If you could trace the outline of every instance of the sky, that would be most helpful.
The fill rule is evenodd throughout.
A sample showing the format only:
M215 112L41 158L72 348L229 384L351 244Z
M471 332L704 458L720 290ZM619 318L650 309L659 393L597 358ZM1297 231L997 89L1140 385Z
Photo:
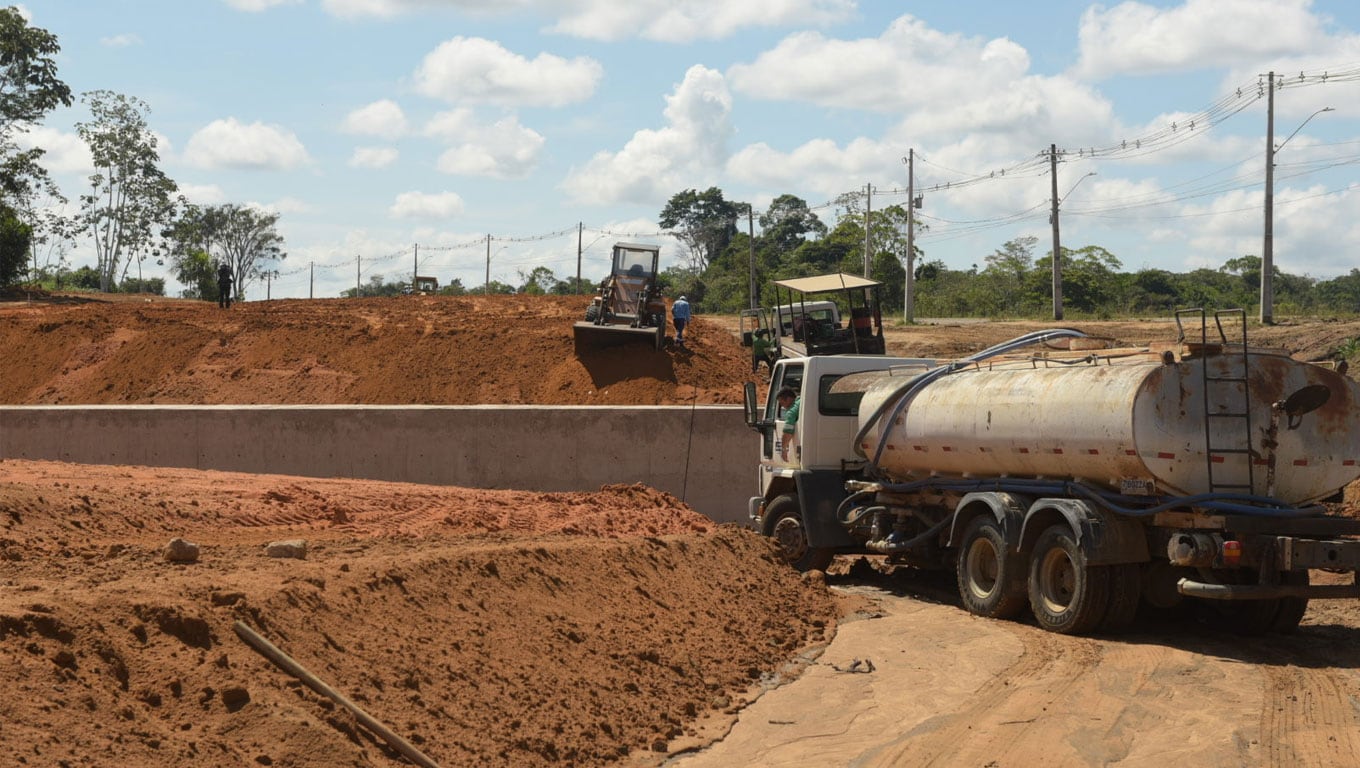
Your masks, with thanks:
M921 199L915 240L924 260L970 270L1015 238L1034 237L1036 258L1052 251L1053 146L1062 247L1103 246L1129 271L1153 268L1181 272L1263 252L1268 72L1281 73L1274 94L1273 259L1282 272L1328 280L1360 266L1360 4L1349 0L1187 0L1181 2L758 0L24 0L20 11L59 39L58 72L78 101L52 113L19 142L45 149L44 163L71 201L88 189L92 163L74 128L87 117L77 94L106 89L146 101L163 168L190 203L254 205L278 213L286 254L268 288L270 297L332 297L360 282L409 280L413 270L475 289L489 279L517 286L537 266L566 278L580 276L595 282L607 271L610 244L620 240L661 244L663 268L686 263L685 248L658 226L660 212L675 193L718 186L727 200L750 203L759 215L780 194L800 196L829 227L844 194L868 192L871 208L907 204L909 185ZM95 263L93 244L78 241L66 256L71 267ZM183 289L164 266L144 261L143 277L166 276L169 296Z

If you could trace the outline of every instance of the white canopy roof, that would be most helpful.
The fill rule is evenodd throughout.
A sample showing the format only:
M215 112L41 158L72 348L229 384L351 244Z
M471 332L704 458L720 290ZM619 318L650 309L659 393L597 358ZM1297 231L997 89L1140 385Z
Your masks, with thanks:
M851 289L879 287L881 283L851 274L843 273L832 274L776 281L774 285L803 293L818 293Z

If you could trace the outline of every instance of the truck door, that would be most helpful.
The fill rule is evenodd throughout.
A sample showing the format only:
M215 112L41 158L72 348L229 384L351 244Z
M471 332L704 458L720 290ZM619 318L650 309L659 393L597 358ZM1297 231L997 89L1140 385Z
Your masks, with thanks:
M776 395L783 387L788 387L801 394L804 371L802 362L779 366L771 380L765 407L764 418L776 422L776 428L769 434L765 435L762 447L763 466L767 462L786 466L780 459L779 445L783 430L783 412L778 403ZM789 464L797 465L800 448L799 435L796 432L789 454Z

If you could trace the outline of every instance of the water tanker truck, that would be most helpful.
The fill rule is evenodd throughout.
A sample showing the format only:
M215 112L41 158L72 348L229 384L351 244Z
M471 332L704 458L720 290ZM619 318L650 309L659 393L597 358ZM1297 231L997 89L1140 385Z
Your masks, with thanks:
M1329 513L1322 502L1340 500L1343 487L1360 476L1360 387L1335 366L1298 362L1282 352L1247 346L1245 315L1238 311L1214 314L1215 337L1202 310L1176 315L1181 339L1161 346L1115 348L1070 329L1031 333L959 361L863 356L791 357L777 362L762 406L752 383L746 386L746 422L761 433L758 494L750 499L750 518L792 565L804 570L826 568L835 554L881 554L891 564L955 570L961 604L976 615L1008 619L1028 610L1045 630L1071 634L1117 632L1131 624L1140 609L1206 617L1242 634L1293 631L1313 598L1360 598L1360 521ZM785 412L776 394L786 386L799 397L787 458L781 454Z

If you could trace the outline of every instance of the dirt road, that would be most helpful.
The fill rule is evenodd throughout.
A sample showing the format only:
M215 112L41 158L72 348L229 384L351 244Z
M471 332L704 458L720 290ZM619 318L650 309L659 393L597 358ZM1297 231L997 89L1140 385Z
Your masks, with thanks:
M1203 625L1175 626L1141 625L1118 639L1060 637L1023 623L978 619L947 602L949 580L918 574L869 585L848 582L837 590L873 597L881 615L842 624L833 642L800 679L767 694L745 710L728 737L708 750L670 762L677 768L832 765L879 766L987 766L995 768L1042 766L1335 766L1360 764L1360 722L1355 703L1360 695L1360 628L1349 614L1317 603L1297 635L1242 639Z

